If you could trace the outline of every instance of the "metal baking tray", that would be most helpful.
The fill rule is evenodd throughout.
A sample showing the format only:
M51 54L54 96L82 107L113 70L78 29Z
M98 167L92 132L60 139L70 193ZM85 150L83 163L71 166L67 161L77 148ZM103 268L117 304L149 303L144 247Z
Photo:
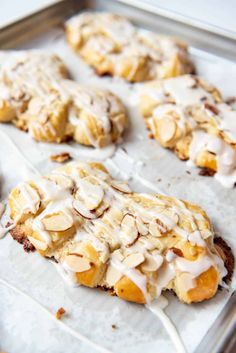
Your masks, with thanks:
M103 0L63 0L56 3L26 17L14 23L8 25L0 29L0 49L10 49L19 48L29 41L57 26L62 26L66 19L79 11L84 9L105 10L111 12L124 14L137 24L143 27L159 32L177 36L186 41L191 47L203 50L212 54L218 55L229 60L234 61L236 56L236 38L230 32L224 31L215 27L211 27L182 18L170 12L164 12L156 6L149 5L137 0L115 0L111 1ZM236 352L236 294L235 291L217 319L200 344L195 353L232 353Z

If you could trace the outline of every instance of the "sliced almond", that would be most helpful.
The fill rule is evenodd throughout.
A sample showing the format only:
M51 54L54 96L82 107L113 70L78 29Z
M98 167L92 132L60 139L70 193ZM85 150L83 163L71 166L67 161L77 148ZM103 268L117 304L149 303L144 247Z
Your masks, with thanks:
M136 221L134 216L128 213L123 217L123 218L121 222L121 229L123 233L122 241L125 246L131 246L135 241L138 237L138 230L136 225Z
M123 263L124 265L130 268L134 268L141 264L143 261L144 263L145 258L144 258L143 254L139 253L134 253L129 255L124 259Z
M40 201L41 203L40 197L37 191L30 185L26 183L22 183L19 188L20 192L19 196L17 200L17 204L20 209L25 211L25 212L29 210L31 212L34 214L37 212L40 206Z
M82 217L86 219L92 220L97 218L96 214L93 213L88 210L82 202L78 200L74 200L73 203L73 207L76 212Z
M102 217L105 212L110 208L110 198L108 198L106 194L105 195L102 202L99 206L94 212L95 213L97 218L98 218Z
M179 220L179 215L171 209L168 209L166 208L163 213L164 215L170 219L171 223L173 223L178 224ZM157 222L157 223L161 225L161 222L164 228L168 228L165 224L158 219ZM174 224L173 225L174 227Z
M68 176L65 176L60 174L54 173L56 174L52 174L47 178L50 180L55 181L56 184L64 188L70 189L73 188L74 184L73 180Z
M152 236L157 237L161 237L162 235L160 231L159 227L156 222L151 222L149 225L149 231Z
M47 248L47 244L43 241L33 238L35 237L28 236L29 241L34 245L36 249L42 250L46 250Z
M111 182L111 186L115 189L123 193L128 194L126 193L130 193L132 192L128 184L126 183L115 180L112 180Z
M143 263L141 268L142 268L143 271L151 271L149 272L156 271L162 265L163 261L163 257L160 255L154 255L156 256L150 255L146 255L145 258L146 258L144 263Z
M203 239L207 239L207 238L212 236L212 232L208 229L205 229L200 231L203 238Z
M159 228L161 234L165 234L167 233L169 229L168 229L167 225L164 224L160 219L156 219L156 222Z
M56 213L51 215L47 215L46 217L42 219L42 222L45 228L45 230L50 231L65 231L72 227L73 225L73 221L72 217L67 214L60 212L61 213Z
M80 199L81 198L84 202L89 211L96 209L102 201L104 196L104 191L102 187L98 185L96 185L86 180L82 180L79 185L79 188L76 194L76 198Z
M124 257L121 253L120 250L115 250L112 254L112 259L114 257L116 259L120 261L123 261Z
M148 228L144 223L140 217L138 215L136 218L136 224L139 234L143 236L147 235L149 233Z
M67 152L61 152L63 153L52 155L50 157L51 161L59 163L65 163L65 162L70 160L71 158L70 154Z
M122 277L122 273L117 270L116 268L111 265L110 265L107 270L106 275L106 283L107 283L109 287L113 287L119 280Z
M168 142L173 139L174 135L175 135L177 126L174 120L167 117L167 118L159 120L159 122L158 126L160 139L164 142Z
M83 272L89 270L91 267L90 261L85 257L82 255L78 254L74 254L70 255L67 255L65 259L65 262L67 266L71 271L76 272Z

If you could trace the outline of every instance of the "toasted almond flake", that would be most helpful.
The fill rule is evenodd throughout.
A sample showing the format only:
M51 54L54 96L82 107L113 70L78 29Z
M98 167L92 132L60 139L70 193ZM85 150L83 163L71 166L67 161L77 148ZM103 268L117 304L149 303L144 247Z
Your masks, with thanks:
M57 320L61 320L62 316L66 313L65 309L61 307L61 308L58 309L55 316L56 316Z
M72 217L67 214L61 212L56 214L48 215L42 219L42 222L45 228L45 230L50 231L65 231L72 227L73 225L73 221Z
M48 179L53 181L58 185L64 188L70 189L71 188L74 186L74 182L73 181L69 176L65 176L58 173L59 174L56 173L49 175Z
M47 244L43 241L33 238L35 237L28 236L29 241L34 245L36 249L42 250L46 250L47 248Z
M113 257L120 261L123 261L124 257L119 250L117 250L112 253L112 257Z
M80 183L79 188L77 192L75 197L79 199L82 199L86 206L88 210L92 211L93 210L97 208L102 201L104 196L104 191L102 187L98 185L96 185L86 180L82 180Z
M202 230L200 231L203 238L203 239L207 239L208 237L212 236L212 232L210 230L206 229L204 230Z
M136 225L136 221L133 215L127 213L123 218L121 222L121 229L123 233L122 240L123 244L126 246L131 246L135 241L138 237L138 230Z
M141 218L138 215L136 218L136 224L139 234L143 235L144 236L148 234L149 233L148 228L143 222Z
M180 257L183 257L183 253L181 249L174 247L172 247L168 250L171 251L176 255Z
M41 201L38 193L30 184L26 183L22 183L19 188L20 193L16 201L17 201L17 207L22 210L28 210L33 213L35 214L38 210L40 206L40 203Z
M167 225L164 224L160 219L156 219L156 223L158 224L159 228L161 234L165 234L167 233L169 229L168 229Z
M163 214L176 224L179 222L179 215L175 212L174 211L169 209L165 209L163 213ZM163 226L161 227L168 228L164 223L159 220L161 219L158 219L157 222L159 224Z
M67 152L61 152L63 153L52 155L50 157L51 161L59 163L64 163L72 159L71 155Z
M152 236L156 237L160 237L162 236L159 228L156 222L151 222L149 226L149 231Z
M164 142L168 142L174 137L176 130L176 124L174 120L169 118L166 118L159 121L159 133L160 139Z
M67 255L65 259L65 262L69 269L74 272L83 272L89 270L91 267L90 261L85 257L82 255L78 254L78 256L75 254L70 254L72 255Z
M127 193L131 193L131 190L128 184L126 183L115 180L112 180L111 182L111 186L115 189L121 192L126 194Z
M141 264L145 259L143 255L144 254L138 253L134 253L129 255L124 259L123 263L124 265L130 268L134 268Z
M106 275L106 283L107 283L109 287L113 287L119 280L122 277L122 273L117 270L116 268L111 265L110 265L107 270Z
M74 200L73 203L73 207L76 212L82 217L86 219L95 219L97 218L96 214L93 213L88 210L81 201L77 200Z
M143 263L141 268L142 268L143 271L156 271L162 265L163 261L163 257L160 255L146 255L145 258L146 258L144 263Z

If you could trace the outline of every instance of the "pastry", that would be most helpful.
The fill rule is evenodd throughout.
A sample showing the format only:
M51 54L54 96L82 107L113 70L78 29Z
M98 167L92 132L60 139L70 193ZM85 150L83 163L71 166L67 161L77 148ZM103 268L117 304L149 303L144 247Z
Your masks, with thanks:
M133 193L127 183L113 179L102 164L76 161L66 164L47 175L18 185L9 195L10 216L15 228L11 231L13 238L23 243L30 244L43 256L54 260L73 282L90 287L100 287L110 290L122 299L143 304L158 298L164 290L173 290L181 301L188 303L199 302L213 297L227 272L222 259L233 258L230 250L224 242L214 243L214 231L206 213L198 206L178 199L165 196Z
M79 143L90 146L99 147L103 147L120 139L126 125L127 121L125 110L119 98L110 92L105 90L82 86L75 82L68 79L68 73L66 68L60 58L55 55L46 53L42 51L30 50L31 51L7 52L1 52L0 57L0 122L12 122L19 128L30 133L37 141L51 142L55 142L59 143L71 139Z
M215 178L227 187L233 187L236 182L236 109L231 102L224 101L219 91L213 86L196 76L185 75L177 78L171 78L160 81L154 81L146 84L141 87L139 97L139 107L148 128L153 136L162 146L173 150L180 159L185 160L189 160L195 165L203 169L203 174L215 174Z
M178 40L170 37L158 35L146 30L136 28L129 20L122 16L108 13L93 13L85 12L71 18L66 24L66 32L68 43L87 63L93 67L98 75L109 75L121 77L130 82L138 82L161 78L172 77L193 72L193 66L188 55L187 46Z

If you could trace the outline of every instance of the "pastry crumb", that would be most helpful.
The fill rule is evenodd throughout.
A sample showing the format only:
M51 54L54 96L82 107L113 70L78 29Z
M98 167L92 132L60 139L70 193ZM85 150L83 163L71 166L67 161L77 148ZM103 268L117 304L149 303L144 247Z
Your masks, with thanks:
M57 320L61 320L62 316L66 313L65 309L62 307L57 310L56 315L55 315Z
M50 157L51 161L59 163L64 163L72 159L71 155L67 152L61 152L63 153L52 155Z
M202 176L213 176L215 173L216 172L208 168L203 168L199 171L199 175Z

